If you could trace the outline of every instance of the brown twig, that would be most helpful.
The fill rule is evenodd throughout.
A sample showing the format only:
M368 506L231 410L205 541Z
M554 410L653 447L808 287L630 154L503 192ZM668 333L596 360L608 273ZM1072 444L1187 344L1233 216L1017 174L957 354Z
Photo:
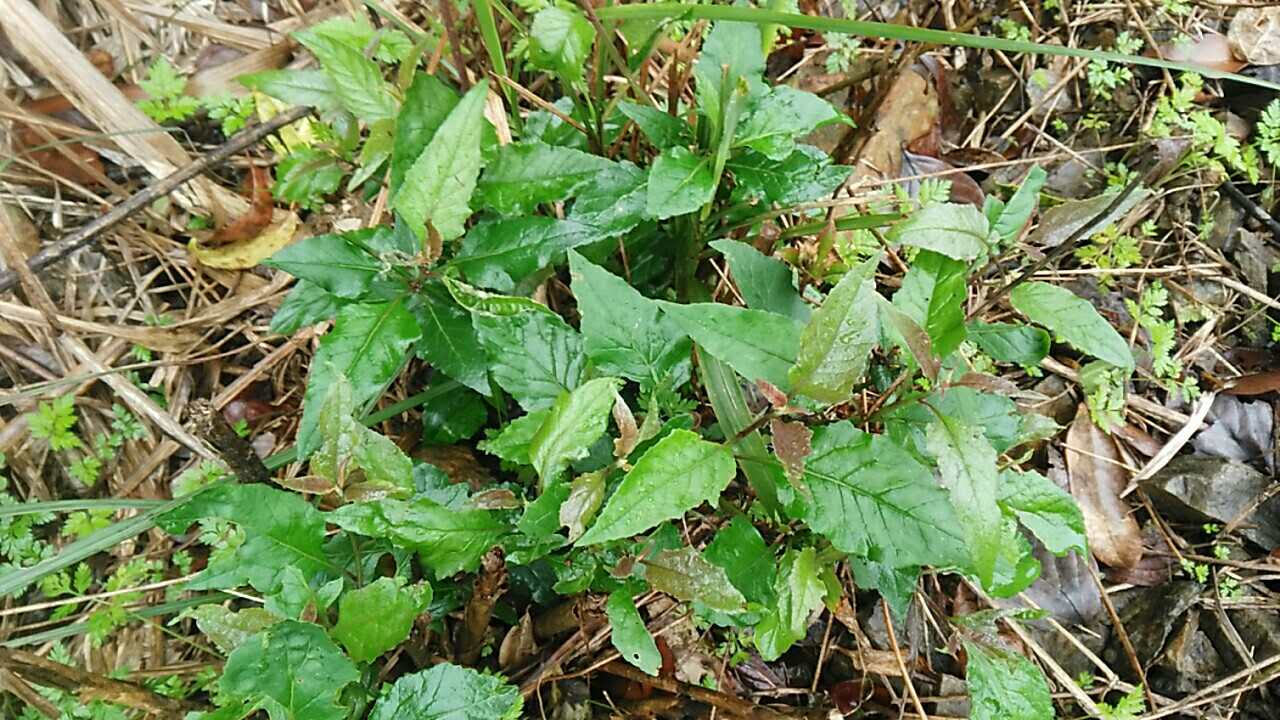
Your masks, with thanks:
M227 422L223 414L214 408L213 404L206 400L195 400L188 409L191 429L194 434L209 443L241 483L269 483L271 474L248 441L237 433Z
M188 711L200 709L200 705L187 701L166 697L136 684L112 679L53 661L32 653L8 649L0 649L0 667L14 673L29 682L76 693L81 700L102 700L166 718L182 718Z
M754 720L778 720L788 716L771 709L731 695L682 682L672 678L654 677L621 661L613 661L601 667L604 672L633 682L642 683L672 694L686 697L743 718Z
M507 572L504 555L500 548L494 548L483 557L481 569L475 580L473 593L465 608L463 623L460 628L457 642L458 652L457 658L461 664L471 665L479 660L494 607L507 588Z
M243 151L277 130L308 115L312 109L308 107L296 107L242 131L196 161L150 184L90 223L42 249L27 261L27 267L35 273L92 243L99 234L109 229L156 200L169 194L185 183ZM11 290L19 283L19 275L14 271L0 272L0 294Z

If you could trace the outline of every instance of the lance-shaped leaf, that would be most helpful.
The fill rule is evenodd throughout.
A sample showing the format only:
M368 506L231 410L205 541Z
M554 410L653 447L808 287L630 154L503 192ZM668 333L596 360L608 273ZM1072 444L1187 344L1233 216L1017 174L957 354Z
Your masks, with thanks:
M646 208L649 215L658 219L695 212L712 199L716 190L711 158L695 155L686 148L677 146L666 151L656 159L650 171L647 186Z
M821 606L826 589L820 575L815 550L811 547L800 550L790 550L783 558L776 582L777 601L755 628L753 639L765 662L776 660L797 641L805 636L811 615Z
M1007 469L1001 472L1000 505L1007 510L1012 511L1018 518L1044 545L1051 552L1061 555L1072 549L1084 553L1087 548L1084 520L1080 509L1071 495L1039 473Z
M1023 325L1007 323L987 323L979 321L973 321L967 325L967 335L982 351L996 360L1030 366L1038 365L1050 351L1050 338L1047 332L1039 328Z
M702 440L696 433L685 430L674 430L642 455L607 502L596 521L576 543L580 547L633 536L656 526L662 521L679 517L685 512L705 502L714 502L735 475L735 463L732 453L726 446Z
M837 549L894 566L963 564L968 558L959 521L946 491L937 485L932 473L887 437L863 433L845 421L815 429L812 452L805 465L805 480L813 495L805 520L813 530L829 538Z
M878 314L875 300L874 273L880 258L875 257L850 270L832 290L804 328L794 366L789 369L788 376L792 390L823 402L836 403L846 401L867 369L871 352L879 338Z
M581 80L591 47L595 39L595 28L579 11L553 5L537 12L530 29L530 59L536 67L557 72L568 84Z
M570 542L577 540L585 531L587 524L591 522L604 499L605 487L603 470L583 474L574 479L570 486L568 495L559 507L558 515L559 523L568 529L568 538Z
M763 379L782 389L789 387L788 372L795 360L800 340L800 326L789 318L769 312L742 308L716 303L701 303L684 305L662 302L662 308L702 349L727 364L740 375L749 380Z
M365 490L398 495L409 495L413 489L413 463L391 439L361 424L353 416L355 409L349 383L340 376L334 379L320 412L319 433L323 440L321 447L310 457L311 472L328 481L335 487L348 487L360 482Z
M512 291L517 283L555 262L561 262L567 250L597 241L602 238L595 228L572 221L539 216L524 216L480 223L469 231L458 254L450 264L462 270L472 284L505 292Z
M400 188L409 169L422 153L460 99L457 94L435 75L418 72L407 90L396 121L390 169L389 188Z
M657 676L662 662L661 655L652 636L649 632L635 605L634 600L627 590L619 589L609 595L606 605L606 611L611 629L611 642L626 661L650 675Z
M721 252L727 259L731 273L748 307L758 310L764 310L789 317L798 322L807 322L811 315L811 309L796 290L793 283L793 272L789 266L775 258L766 256L746 242L724 239L711 242L711 246Z
M477 188L477 201L503 214L530 213L540 204L568 199L584 187L593 183L595 177L614 168L617 164L605 158L570 148L542 143L515 143L500 147L480 179Z
M989 222L980 210L969 204L937 203L927 205L894 226L888 234L889 241L933 251L957 260L973 260L986 253L990 231Z
M927 430L928 447L937 460L943 484L950 490L952 501L964 521L960 528L967 539L975 571L984 586L991 586L997 556L1001 547L1002 516L996 501L998 490L997 484L996 452L980 431L942 415Z
M963 304L966 298L967 265L936 252L921 251L904 278L902 288L894 295L893 304L907 314L927 331L934 351L939 358L946 358L966 337Z
M488 367L484 349L474 328L470 312L460 306L440 282L428 282L419 291L412 309L422 334L415 348L417 355L443 373L481 394L489 394Z
M406 172L404 182L397 190L391 205L420 237L425 235L425 226L429 221L444 241L463 235L465 222L471 213L469 202L481 168L481 138L484 122L483 110L487 91L487 81L482 81L470 90L451 111L420 155Z
M389 85L383 77L377 64L357 49L333 37L313 30L296 33L294 37L315 54L325 72L333 82L335 94L342 106L357 117L368 122L392 118L397 114L397 100Z
M816 95L784 85L778 85L756 96L749 113L743 122L737 126L734 142L735 146L746 146L764 154L775 162L785 160L796 147L795 140L823 125L839 121L844 118L831 104Z
M1012 306L1033 321L1047 328L1078 350L1119 368L1132 369L1135 363L1127 342L1098 312L1093 305L1068 290L1046 282L1027 282L1016 287L1009 293Z
M604 434L620 382L613 378L597 378L583 384L572 391L561 395L552 406L547 418L529 443L530 459L544 487L558 476L572 462L586 456L591 445Z

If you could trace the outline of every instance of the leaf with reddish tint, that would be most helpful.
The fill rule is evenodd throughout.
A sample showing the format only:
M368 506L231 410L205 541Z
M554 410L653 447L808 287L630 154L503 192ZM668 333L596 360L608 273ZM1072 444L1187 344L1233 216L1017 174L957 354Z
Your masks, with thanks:
M729 612L736 612L745 608L746 600L730 581L724 569L707 561L693 548L685 547L678 550L664 550L651 559L644 561L645 577L654 588L683 601L698 601L713 609Z
M1067 436L1066 459L1069 473L1071 494L1076 500L1084 517L1085 531L1090 549L1098 560L1113 567L1131 568L1142 558L1143 549L1140 530L1129 505L1120 495L1129 481L1115 441L1092 422L1087 406L1081 403Z
M812 431L801 422L787 422L780 419L773 419L770 424L774 451L787 473L788 477L793 483L803 477L805 460L812 451L811 441Z

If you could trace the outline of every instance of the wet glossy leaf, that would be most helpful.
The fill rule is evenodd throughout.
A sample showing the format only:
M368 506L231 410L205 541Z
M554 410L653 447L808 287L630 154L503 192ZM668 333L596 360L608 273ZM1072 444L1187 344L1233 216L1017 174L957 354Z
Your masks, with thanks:
M535 16L530 29L530 59L536 67L557 72L567 83L581 81L591 47L595 39L595 30L591 23L576 10L558 6L552 6L539 11Z
M650 675L656 676L663 661L652 636L649 632L635 605L631 595L626 589L619 589L609 595L606 605L606 611L611 629L611 642L626 661Z
M304 327L333 318L345 303L319 286L300 280L288 294L271 319L271 331L278 334L291 335Z
M648 140L661 151L676 146L687 146L693 143L693 133L688 123L681 118L672 115L657 108L623 101L618 104L618 110L637 125Z
M847 400L855 386L866 372L871 352L879 340L879 323L875 300L874 275L880 257L873 257L845 274L804 328L794 366L787 371L791 389L825 403L838 403Z
M473 325L490 361L490 371L496 383L515 398L526 411L549 407L562 393L577 388L587 364L581 336L561 319L544 310L528 310L502 316L476 311L472 316Z
M429 282L420 289L412 309L422 334L415 348L417 355L445 374L481 394L489 394L488 369L484 349L473 325L470 313L458 304L443 285L437 282Z
M534 436L541 427L550 411L548 407L518 417L496 432L490 431L487 439L480 442L477 447L508 462L525 465L533 464L529 453L529 446Z
M1062 555L1072 548L1082 553L1086 551L1086 539L1084 521L1079 508L1072 496L1039 473L1006 469L1001 472L1000 506L1013 512L1026 527L1053 553Z
M306 238L276 252L263 264L276 268L321 287L336 297L347 299L358 299L365 295L384 268L380 261L351 241L362 242L362 236L371 235L369 231L351 234L351 239L341 235L323 235Z
M726 169L733 174L735 182L734 198L746 200L758 199L784 206L828 198L849 178L852 168L840 165L833 165L829 156L819 148L807 145L799 145L781 161L776 161L761 153L750 151L739 153L727 162Z
M773 161L784 161L796 147L795 140L824 125L840 121L843 117L831 104L816 95L784 85L779 85L757 95L749 112L737 128L734 141L735 146L745 146L762 153Z
M964 520L960 529L967 541L975 572L985 586L991 586L996 559L1001 547L1001 512L996 502L998 487L996 463L997 454L978 429L943 415L931 424L927 432L928 447L937 461L943 485L949 488L953 505Z
M613 237L629 231L647 218L647 172L625 161L595 175L590 184L580 189L571 209L568 214L567 219L592 227L601 238Z
M272 720L344 720L348 710L337 703L338 695L345 686L360 679L359 672L319 625L287 620L276 624L244 643L228 657L220 683L221 691L232 697L247 699L262 703Z
M561 262L567 250L597 241L603 237L593 227L566 220L540 216L527 216L480 223L468 232L460 251L450 265L462 270L468 281L477 286L505 292L512 291L517 283L555 262Z
M369 492L408 496L413 490L413 463L391 439L361 424L354 417L355 407L350 385L343 376L338 376L333 381L321 407L318 427L322 443L310 459L310 468L312 473L328 481L332 487L349 487L359 482Z
M938 358L944 358L957 348L966 337L963 305L967 295L967 268L965 264L938 253L926 250L919 253L904 278L902 288L894 295L893 304L906 313L926 330L931 341L932 349Z
M324 71L333 82L335 94L342 106L358 118L369 122L396 117L398 103L389 83L382 77L381 70L375 62L364 55L360 48L353 47L313 28L308 31L295 33L294 37L317 57Z
M699 57L694 68L699 109L711 120L713 127L719 127L723 85L733 88L738 87L740 80L745 80L754 91L762 88L761 78L765 69L760 28L755 24L736 22L716 22L703 40Z
M333 112L342 109L342 105L338 97L336 85L328 74L320 70L294 70L266 70L239 76L236 80L247 88L263 93L292 105L302 105L309 106L320 112Z
M454 107L458 104L459 96L435 75L419 72L415 76L405 94L405 98L397 117L391 159L389 184L390 188L400 188L409 169L420 156Z
M230 653L263 630L281 621L283 618L260 607L248 607L235 611L221 605L208 604L189 609L181 617L193 617L201 633L205 634L223 653Z
M1047 178L1047 173L1037 164L1031 168L1022 184L1004 207L992 227L995 234L1005 242L1011 242L1017 238L1038 204L1040 190Z
M968 336L982 351L997 361L1016 363L1029 366L1036 366L1048 354L1050 347L1050 338L1047 332L1036 327L1007 323L987 323L979 321L973 321L967 325Z
M591 472L580 475L571 483L568 495L559 508L558 517L560 525L568 528L568 538L570 542L576 541L585 531L587 525L591 522L603 501L605 492L604 472Z
M674 430L648 450L636 463L607 502L596 521L576 543L580 547L633 536L656 526L662 521L679 517L685 512L705 502L714 503L735 474L735 463L731 451L725 446L701 440L696 433L685 430Z
M776 597L773 582L776 572L773 554L769 549L758 531L746 516L736 515L731 522L718 531L703 553L706 560L723 569L732 583L749 601L769 606Z

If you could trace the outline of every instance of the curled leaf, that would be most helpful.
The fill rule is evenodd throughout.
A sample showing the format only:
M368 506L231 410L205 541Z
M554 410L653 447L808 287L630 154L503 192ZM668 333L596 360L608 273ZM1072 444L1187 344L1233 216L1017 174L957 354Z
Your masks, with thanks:
M1113 567L1133 568L1142 557L1143 549L1140 530L1121 494L1128 482L1114 439L1095 425L1085 404L1081 404L1067 435L1066 459L1069 473L1071 494L1076 500L1084 517L1085 531L1090 549L1098 560Z
M211 268L234 270L252 268L292 242L297 234L299 220L295 213L282 213L279 220L269 225L258 234L252 238L215 247L208 246L193 238L189 245L190 252L203 264Z

